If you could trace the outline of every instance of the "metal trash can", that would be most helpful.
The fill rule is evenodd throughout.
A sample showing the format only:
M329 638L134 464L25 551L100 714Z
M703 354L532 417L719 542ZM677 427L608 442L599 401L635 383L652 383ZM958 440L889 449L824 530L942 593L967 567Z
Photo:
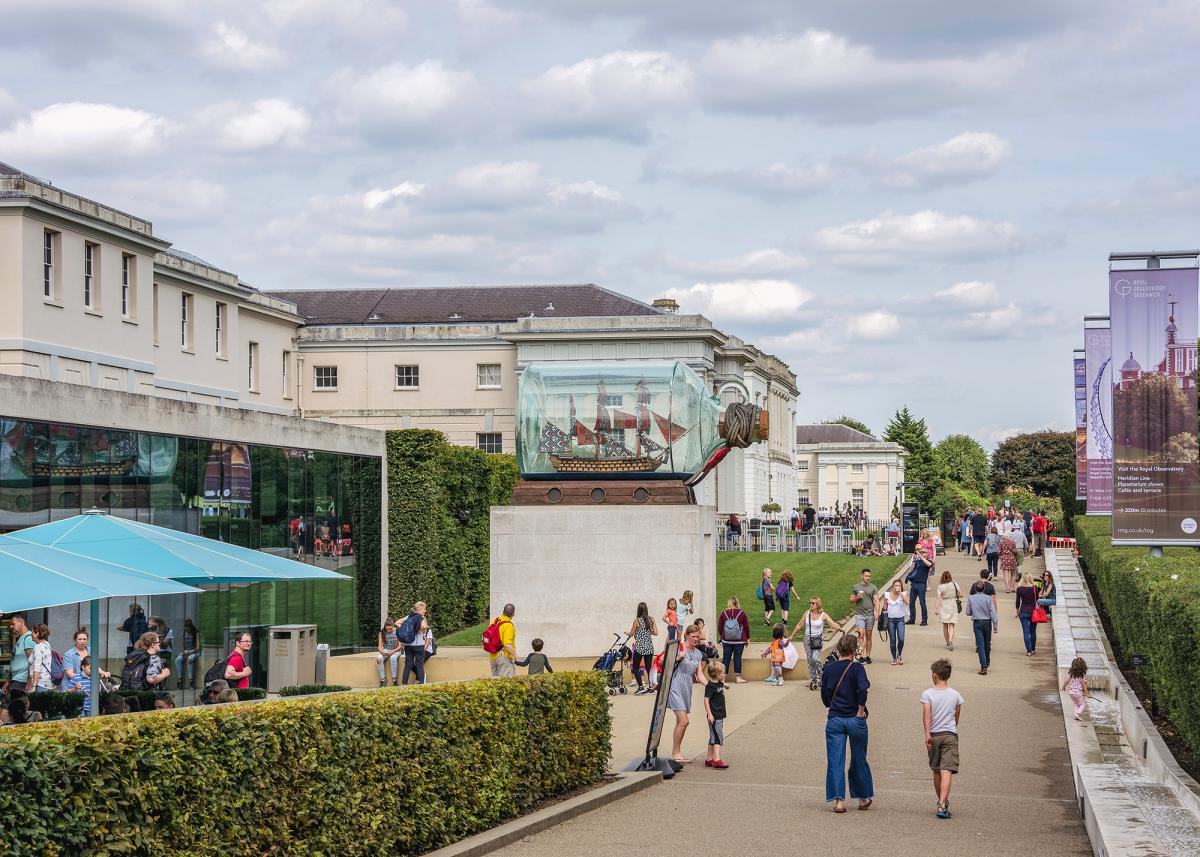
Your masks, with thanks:
M316 643L316 625L272 625L269 630L268 675L267 691L275 693L285 686L315 684Z
M330 647L329 643L318 643L316 647L316 654L314 684L327 684L326 672L327 662L329 657Z

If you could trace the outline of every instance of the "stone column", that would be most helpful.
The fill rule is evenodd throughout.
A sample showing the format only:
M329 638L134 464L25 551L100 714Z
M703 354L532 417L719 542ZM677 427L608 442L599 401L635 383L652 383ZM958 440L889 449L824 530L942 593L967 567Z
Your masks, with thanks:
M819 458L819 453L816 464L817 478L817 487L816 506L818 509L828 506L828 493L826 485L826 480L825 465L821 464Z
M866 477L866 486L864 496L864 509L865 515L869 518L874 517L874 509L872 503L873 493L874 471L875 464L871 462L867 462L864 466Z
M847 479L846 474L848 465L844 463L837 464L838 474L838 483L837 502L839 509L844 507L844 503L850 499L847 487Z
M890 517L893 502L896 498L897 467L894 461L889 461L887 465L888 477L888 491L886 499L887 512L887 516Z

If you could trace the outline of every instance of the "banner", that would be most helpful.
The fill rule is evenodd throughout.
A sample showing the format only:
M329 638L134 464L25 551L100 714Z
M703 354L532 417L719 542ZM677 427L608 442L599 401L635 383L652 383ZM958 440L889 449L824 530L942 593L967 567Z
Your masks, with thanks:
M1075 500L1087 500L1087 430L1086 425L1087 403L1087 382L1085 360L1078 351L1073 361L1074 377L1074 392L1076 443L1076 477Z
M1086 450L1087 464L1087 515L1108 515L1112 513L1112 441L1111 330L1107 328L1085 328L1085 354L1086 388L1088 397Z
M1197 422L1197 310L1199 281L1197 268L1110 271L1110 320L1115 371L1111 379L1113 419L1113 544L1200 545L1196 519L1200 518L1200 473L1198 469Z

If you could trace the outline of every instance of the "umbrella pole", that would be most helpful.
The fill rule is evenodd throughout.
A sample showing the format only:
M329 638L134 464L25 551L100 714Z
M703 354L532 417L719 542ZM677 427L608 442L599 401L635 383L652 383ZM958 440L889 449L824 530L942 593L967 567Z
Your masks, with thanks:
M90 639L92 643L92 659L90 683L90 708L91 716L98 716L100 707L100 690L101 686L99 653L100 643L100 617L99 602L96 598L90 601Z

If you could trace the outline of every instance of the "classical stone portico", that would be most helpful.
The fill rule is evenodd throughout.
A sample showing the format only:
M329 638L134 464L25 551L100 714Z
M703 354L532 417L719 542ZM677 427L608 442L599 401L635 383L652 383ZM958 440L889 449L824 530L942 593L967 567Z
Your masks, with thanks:
M899 444L880 441L869 435L841 425L801 425L796 429L796 476L797 504L801 509L810 504L815 508L844 508L846 503L863 508L869 518L881 520L889 517L894 504L899 501L899 486L904 480L904 460L907 454Z

